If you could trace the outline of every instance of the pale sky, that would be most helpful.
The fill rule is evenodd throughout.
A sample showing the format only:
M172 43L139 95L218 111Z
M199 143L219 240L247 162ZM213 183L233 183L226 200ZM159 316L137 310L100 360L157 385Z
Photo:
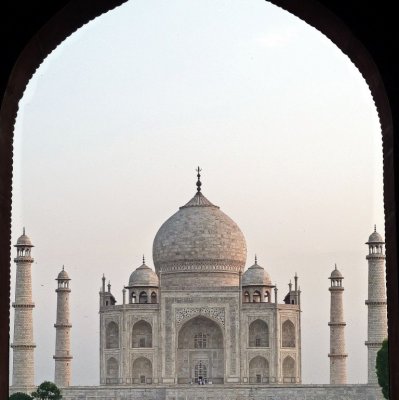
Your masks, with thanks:
M39 67L20 102L15 135L12 243L16 242L24 226L34 245L33 282L36 383L54 379L54 361L56 301L56 276L64 264L71 278L71 301L73 372L73 385L95 385L99 383L99 334L98 295L103 272L111 281L113 293L121 304L121 292L132 271L140 265L143 253L152 268L152 241L161 224L195 194L196 166L202 167L203 194L238 223L247 240L248 254L247 267L253 264L254 253L279 287L279 299L282 303L289 281L297 271L302 292L302 359L303 383L329 383L329 276L336 263L345 277L345 312L349 383L366 382L367 289L367 239L376 222L378 231L384 235L381 133L376 110L365 80L346 56L328 39L300 19L262 0L169 0L133 0L84 26L62 43ZM14 298L15 268L12 264L12 302Z

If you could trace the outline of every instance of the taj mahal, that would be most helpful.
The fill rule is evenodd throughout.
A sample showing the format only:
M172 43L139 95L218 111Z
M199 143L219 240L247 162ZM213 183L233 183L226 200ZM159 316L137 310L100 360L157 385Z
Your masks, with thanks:
M293 271L293 282L282 294L255 256L247 270L247 249L245 237L236 223L217 206L203 195L200 171L198 167L196 189L193 197L161 225L153 241L153 270L143 257L142 264L126 276L126 285L122 289L122 301L117 302L103 274L99 298L100 348L99 367L100 377L98 386L72 386L71 377L73 358L70 347L72 332L69 309L69 299L72 294L71 280L64 267L57 277L57 311L55 324L56 338L54 357L54 377L48 377L62 389L63 399L70 400L222 400L352 399L373 400L382 398L375 371L376 354L387 334L384 240L375 228L367 240L368 284L368 332L364 333L368 354L368 384L351 384L347 383L344 305L344 275L334 266L325 289L330 297L330 349L317 349L328 353L330 365L330 383L322 385L303 384L301 370L301 294L298 275ZM31 274L33 243L24 232L16 244L16 287L14 309L13 367L11 392L30 392L35 389L34 372L33 308Z

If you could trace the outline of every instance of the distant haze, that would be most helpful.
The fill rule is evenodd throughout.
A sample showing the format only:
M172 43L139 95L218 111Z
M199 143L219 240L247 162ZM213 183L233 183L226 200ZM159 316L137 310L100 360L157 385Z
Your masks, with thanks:
M280 303L288 290L288 283L297 271L302 292L302 366L304 383L329 383L329 277L335 262L343 273L349 383L366 382L367 288L366 241L376 222L379 233L384 234L381 133L376 110L366 83L351 61L328 39L300 19L262 0L189 0L135 0L83 26L49 55L31 79L20 105L15 132L12 244L25 228L33 243L33 271L34 333L36 345L36 383L54 379L54 359L56 302L55 279L63 264L71 278L73 385L99 384L99 335L98 296L103 272L111 281L113 293L121 304L121 290L144 255L152 268L152 241L160 225L195 194L196 166L202 166L203 194L239 224L247 240L249 266L253 264L254 253L278 286ZM12 265L12 291L15 286L15 265Z

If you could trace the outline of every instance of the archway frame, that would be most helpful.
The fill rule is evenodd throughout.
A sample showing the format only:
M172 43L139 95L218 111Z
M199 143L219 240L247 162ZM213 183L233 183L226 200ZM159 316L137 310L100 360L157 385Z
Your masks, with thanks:
M186 327L197 319L201 319L206 320L210 322L216 326L221 336L222 346L220 349L223 353L223 382L226 378L227 364L227 356L226 351L227 345L226 340L225 327L217 319L210 316L199 313L188 318L181 324L174 334L175 341L174 341L176 356L178 351L185 350L185 348L180 347L180 338L183 331ZM199 348L195 350L201 351L203 350L207 351L216 349L209 347L211 348ZM178 373L178 369L175 368L176 377L179 379ZM175 367L177 367L177 357L176 359L176 363ZM210 372L208 370L208 375Z
M388 42L381 40L395 31L385 19L395 14L388 4L381 5L375 10L375 5L362 5L362 9L371 8L367 15L373 18L378 10L383 13L382 24L386 25L387 33L375 31L369 35L364 34L369 28L368 22L353 14L352 9L360 9L349 1L341 8L333 1L303 0L299 2L288 0L268 0L298 17L324 34L347 56L363 75L370 89L379 115L383 140L384 172L384 194L388 311L388 331L391 339L389 349L390 377L391 393L399 394L399 301L398 256L397 237L398 225L397 198L399 198L399 177L395 173L399 167L399 149L394 136L398 131L399 119L399 86L393 59L389 59L389 54L394 54L392 40ZM65 1L55 0L51 6L40 5L47 8L44 14L37 5L34 16L26 3L14 1L12 9L2 13L5 24L4 36L7 42L2 72L3 94L0 115L0 249L0 271L4 289L1 293L0 313L0 398L8 397L9 338L9 319L11 224L12 152L13 131L18 108L18 103L30 78L41 63L56 47L75 31L96 17L122 4L128 0L102 0L83 2L79 0ZM10 21L13 17L20 22L19 15L27 22L26 27L23 22L14 26ZM352 32L353 28L362 34L364 45ZM8 7L12 4L8 2L2 7ZM369 51L373 51L374 60ZM345 24L346 19L350 25Z

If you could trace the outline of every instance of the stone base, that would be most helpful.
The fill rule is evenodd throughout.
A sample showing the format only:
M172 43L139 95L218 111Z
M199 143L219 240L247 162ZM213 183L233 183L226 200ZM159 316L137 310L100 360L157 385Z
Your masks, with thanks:
M63 400L188 400L310 400L384 400L379 386L371 385L267 385L262 386L237 384L213 385L200 385L194 384L190 385L169 386L163 385L111 386L101 386L70 387L62 389Z
M9 391L10 396L11 394L19 392L29 394L29 396L32 392L37 390L37 386L33 386L25 387L27 386L22 387L10 386Z

